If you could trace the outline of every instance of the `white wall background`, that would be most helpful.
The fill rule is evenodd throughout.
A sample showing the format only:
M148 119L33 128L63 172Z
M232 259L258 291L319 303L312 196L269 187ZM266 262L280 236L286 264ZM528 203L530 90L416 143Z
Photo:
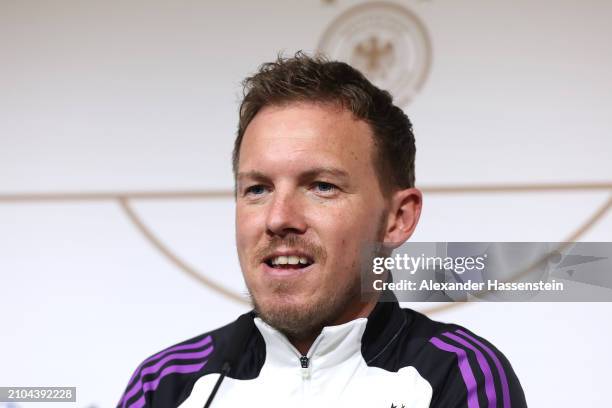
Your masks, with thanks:
M0 5L0 194L31 192L132 191L232 188L230 157L236 123L241 79L280 51L314 50L324 29L342 11L359 2L285 1L51 1L1 0ZM424 89L406 110L414 122L417 140L417 178L420 185L610 181L612 174L612 102L611 1L395 0L418 14L429 30L433 45L433 67ZM114 201L0 203L0 386L66 385L79 387L77 407L111 407L117 402L133 369L145 357L169 345L229 322L247 308L216 294L180 271L144 240ZM521 380L531 407L608 406L612 303L502 304L471 304L433 315L435 319L458 322L488 338L508 356ZM415 241L561 241L608 198L609 191L585 192L428 195ZM233 201L219 199L134 201L134 208L173 251L207 276L237 291L244 290L234 248ZM611 241L612 218L609 214L581 239L588 241Z

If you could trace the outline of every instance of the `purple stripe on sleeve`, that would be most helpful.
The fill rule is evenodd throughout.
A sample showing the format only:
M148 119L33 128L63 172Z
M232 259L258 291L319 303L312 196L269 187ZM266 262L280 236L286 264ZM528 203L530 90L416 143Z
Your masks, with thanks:
M490 348L474 337L462 330L458 329L455 332L470 340L479 346L491 357L495 364L499 373L502 386L503 408L511 408L510 398L509 391L509 387L505 371L499 359L496 355Z
M143 394L137 401L136 401L128 406L128 408L142 408L145 404L145 399Z
M497 402L493 376L489 365L485 357L481 351L464 339L450 332L445 332L443 335L450 338L473 351L475 354L480 367L485 377L485 389L488 401L488 408L496 408L496 402Z
M143 384L143 392L154 391L158 386L161 380L166 376L173 373L177 373L184 374L196 372L203 368L207 361L201 363L189 365L183 365L171 366L167 367L161 371L160 376L154 380L147 382Z
M169 348L158 353L148 358L141 363L135 371L132 376L128 383L128 388L130 387L139 374L140 371L144 365L157 359L162 358L168 354L178 351L185 350L191 350L195 349L200 348L212 342L212 336L206 336L206 337L194 343L180 345Z
M144 375L156 373L163 365L169 361L174 360L196 359L208 357L213 352L213 347L211 346L202 351L191 353L176 353L168 355L160 360L154 365L145 368L140 371L140 378L124 395L118 405L125 404L123 403L140 391L143 386L142 379Z
M163 365L169 361L174 360L202 359L209 356L213 350L212 346L202 351L189 353L177 353L171 354L165 357L158 362L154 365L144 368L141 372L141 377L148 374L152 374L157 372Z
M166 376L170 374L176 373L185 374L196 372L203 368L207 361L198 364L169 366L162 370L159 377L149 382L142 383L143 394L140 398L128 406L126 407L124 401L123 406L125 408L140 408L145 405L144 392L150 391L154 391L158 386L161 380Z
M429 340L436 347L444 351L455 353L457 357L457 361L462 377L467 389L467 400L468 408L479 408L479 405L477 393L477 386L476 381L468 360L466 352L464 350L448 344L436 337L434 337Z

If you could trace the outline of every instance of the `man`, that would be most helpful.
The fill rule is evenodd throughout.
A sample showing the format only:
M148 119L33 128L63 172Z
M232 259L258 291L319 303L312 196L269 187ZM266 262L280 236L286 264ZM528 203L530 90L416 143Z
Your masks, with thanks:
M420 216L422 196L414 186L415 147L411 123L386 92L375 87L349 65L300 54L263 65L255 75L246 79L233 160L236 188L236 233L238 256L254 309L233 323L171 347L145 360L134 374L118 406L123 407L293 407L526 407L523 391L507 359L490 344L462 327L435 322L412 310L399 308L397 301L380 302L377 293L362 294L360 280L361 261L376 256L374 243L403 243L412 235Z

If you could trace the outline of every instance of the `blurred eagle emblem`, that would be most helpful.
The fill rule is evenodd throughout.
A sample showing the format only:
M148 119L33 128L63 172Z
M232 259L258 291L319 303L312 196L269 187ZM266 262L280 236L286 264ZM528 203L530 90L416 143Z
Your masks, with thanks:
M359 69L377 86L388 91L393 95L395 103L402 107L408 105L425 83L431 67L432 52L430 39L425 26L415 14L403 6L397 4L384 2L371 2L352 7L337 17L324 32L319 42L318 51L333 59L344 61Z

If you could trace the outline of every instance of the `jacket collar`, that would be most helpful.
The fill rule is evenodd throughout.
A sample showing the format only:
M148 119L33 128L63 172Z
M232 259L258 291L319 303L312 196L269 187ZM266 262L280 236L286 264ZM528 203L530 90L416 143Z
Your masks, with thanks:
M359 318L340 325L324 327L320 334L313 343L307 355L316 367L320 368L334 366L360 352L367 363L375 360L398 336L400 332L407 324L407 319L392 292L386 292L381 295L381 299L367 318ZM254 322L266 343L266 360L276 366L289 367L295 368L299 361L301 354L282 333L265 322L260 317L255 317Z
M361 341L367 322L367 318L359 318L344 324L324 327L322 331L313 343L306 356L312 363L314 369L327 368L332 367L350 358L361 350ZM254 323L261 333L266 345L266 363L282 367L299 367L301 354L290 342L285 335L269 325L260 318L256 316Z

